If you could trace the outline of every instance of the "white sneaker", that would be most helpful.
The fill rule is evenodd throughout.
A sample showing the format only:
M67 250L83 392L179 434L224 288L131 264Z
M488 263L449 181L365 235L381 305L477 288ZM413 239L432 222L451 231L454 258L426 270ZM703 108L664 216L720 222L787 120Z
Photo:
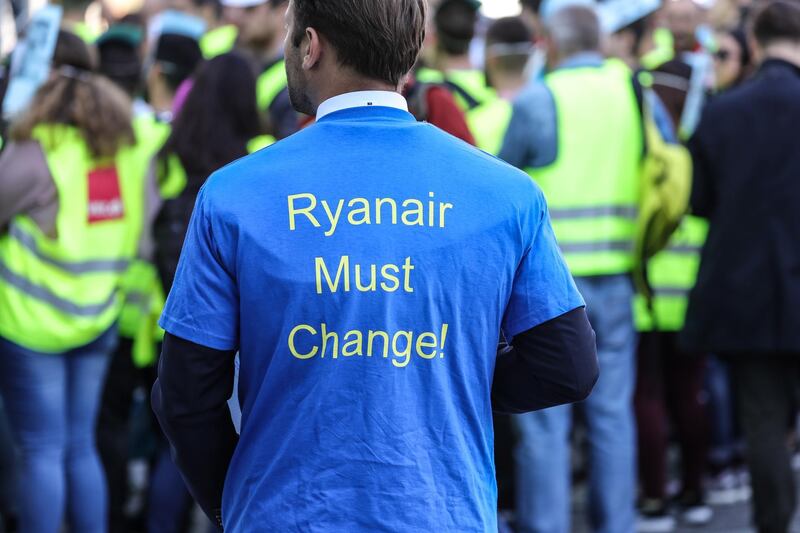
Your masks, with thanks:
M637 533L670 533L675 531L677 525L674 517L667 512L667 508L665 502L661 500L650 500L646 499L641 502L637 524Z
M697 505L689 506L682 510L681 515L682 521L687 525L691 527L702 527L710 523L714 516L714 512L710 506L703 504L699 504Z
M674 517L668 514L647 516L640 515L637 520L637 525L636 529L638 533L670 533L676 530L676 521Z
M732 505L741 502L743 495L741 489L740 478L736 473L729 469L725 469L716 476L709 479L706 485L706 500L710 505L721 506Z
M749 502L752 496L751 481L749 471L743 467L737 472L737 476L739 495L739 502Z

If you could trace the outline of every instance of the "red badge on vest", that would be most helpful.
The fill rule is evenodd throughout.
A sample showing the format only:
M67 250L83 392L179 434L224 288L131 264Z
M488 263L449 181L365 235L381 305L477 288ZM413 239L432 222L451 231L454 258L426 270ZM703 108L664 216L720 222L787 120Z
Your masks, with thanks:
M92 169L88 175L88 220L89 224L100 222L121 219L124 215L124 206L121 197L119 179L116 167L107 167Z

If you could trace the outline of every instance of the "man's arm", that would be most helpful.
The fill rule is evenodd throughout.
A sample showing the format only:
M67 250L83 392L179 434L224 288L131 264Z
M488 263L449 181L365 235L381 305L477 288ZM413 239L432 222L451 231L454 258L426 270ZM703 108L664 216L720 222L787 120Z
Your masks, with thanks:
M190 492L204 511L217 525L221 526L221 504L223 487L228 467L238 440L227 404L233 392L235 351L220 351L198 345L167 333L164 340L162 353L158 368L158 378L152 390L152 407L171 446L172 456L183 477Z
M599 376L599 370L594 333L583 306L535 327L514 337L510 345L498 353L492 389L492 407L495 412L511 414L533 411L568 403L583 401L588 397Z
M552 94L547 86L541 82L527 88L520 96L514 104L511 118L498 157L510 164L520 169L537 168L548 166L556 160L558 151L557 118L555 104Z

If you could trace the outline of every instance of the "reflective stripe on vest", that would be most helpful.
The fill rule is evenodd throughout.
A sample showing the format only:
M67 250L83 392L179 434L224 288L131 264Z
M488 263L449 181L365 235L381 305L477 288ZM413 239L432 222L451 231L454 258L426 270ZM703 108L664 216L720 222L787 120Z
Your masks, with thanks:
M546 82L553 95L556 108L558 139L558 157L551 166L527 170L543 190L549 206L552 224L566 261L575 276L609 275L629 272L633 265L633 248L637 222L643 142L639 109L633 87L631 71L614 61L606 61L603 66L558 70L547 76Z
M40 261L53 266L71 274L75 274L102 273L106 272L115 273L121 273L126 271L130 262L125 259L118 259L78 261L69 262L60 260L50 256L39 247L36 237L22 229L19 224L12 224L9 230L9 234L10 238L17 241L22 247L26 249Z
M700 254L707 235L708 225L706 221L695 217L687 216L672 238L667 248L648 261L648 277L654 292L652 313L647 309L644 299L640 296L636 297L634 308L636 325L639 331L680 331L683 327L689 294L695 283L700 261Z
M286 73L284 60L279 60L261 73L257 80L257 100L258 108L262 111L267 111L275 99L287 86L288 82Z
M80 133L73 128L64 126L38 126L32 135L41 145L58 194L57 238L46 237L30 217L21 214L12 220L9 231L0 237L0 336L34 351L59 353L87 344L107 330L118 318L121 302L117 289L126 266L136 253L144 214L144 185L148 162L135 147L121 149L115 158L100 165L92 159ZM97 166L115 169L119 196L114 200L123 206L117 217L90 221L90 172ZM109 177L107 169L102 176Z
M107 300L99 304L94 304L80 305L60 297L45 287L37 285L27 279L23 276L16 274L10 270L0 261L0 278L12 287L17 289L26 295L46 303L62 312L82 317L96 317L101 315L116 303L116 293L112 292Z
M612 205L608 206L577 207L569 208L550 208L550 216L552 220L564 220L593 219L601 217L613 217L630 219L636 221L638 214L638 209L634 206L617 206Z

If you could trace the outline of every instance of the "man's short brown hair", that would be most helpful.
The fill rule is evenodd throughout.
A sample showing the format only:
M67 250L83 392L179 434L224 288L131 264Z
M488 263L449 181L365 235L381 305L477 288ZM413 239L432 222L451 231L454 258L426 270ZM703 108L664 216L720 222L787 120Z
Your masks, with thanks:
M304 36L306 28L315 28L336 50L339 62L354 69L358 73L368 78L383 81L392 85L399 85L403 77L411 70L417 59L425 37L426 0L294 0L294 25L292 32L294 46L299 46Z
M760 46L766 46L776 41L786 40L800 43L800 0L771 0L763 4L757 12L753 24L753 33Z

